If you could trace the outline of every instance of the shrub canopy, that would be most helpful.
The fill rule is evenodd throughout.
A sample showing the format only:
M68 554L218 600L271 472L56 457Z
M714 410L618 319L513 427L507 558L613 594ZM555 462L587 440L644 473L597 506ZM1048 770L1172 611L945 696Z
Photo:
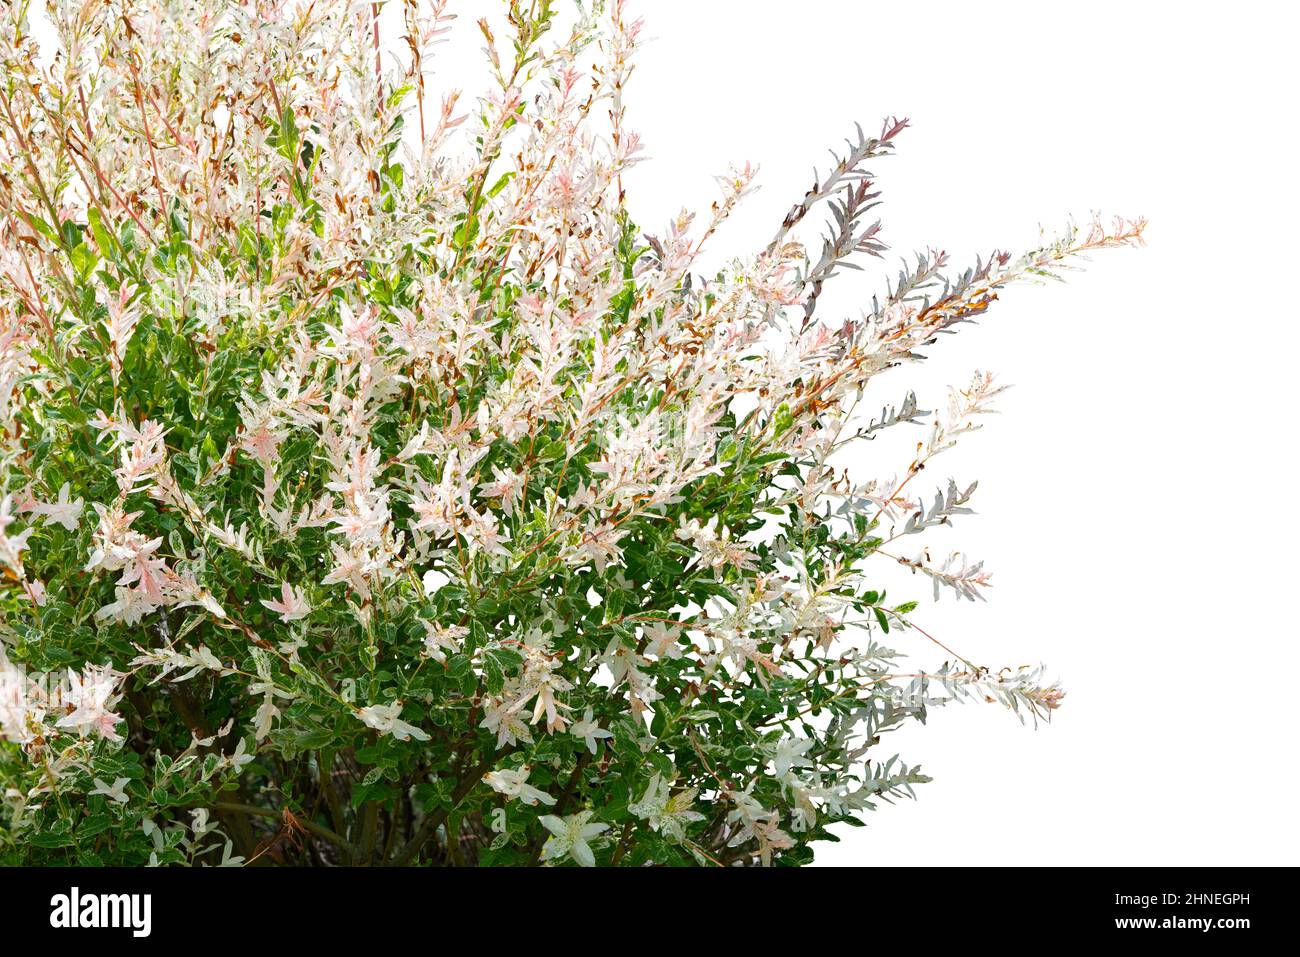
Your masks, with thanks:
M800 864L812 859L811 843L927 778L880 749L882 734L955 697L991 698L1034 717L1056 708L1062 694L1035 669L990 671L937 644L871 582L876 562L899 562L960 597L978 598L988 579L978 562L917 558L912 537L967 511L973 486L923 491L922 469L975 425L1000 387L980 373L935 414L907 392L875 418L858 414L869 381L988 309L1008 283L1052 274L1079 253L1139 240L1141 222L1074 229L1019 258L998 252L951 276L942 253L916 256L857 320L829 320L817 311L824 283L882 250L869 162L890 154L907 121L856 135L770 238L708 280L692 272L702 247L753 185L750 167L723 174L713 208L642 232L627 217L621 180L641 147L624 118L623 93L639 31L621 4L560 17L549 0L511 0L498 24L481 23L494 85L476 108L430 94L425 75L449 16L442 1L403 3L405 43L385 54L373 4L124 0L50 4L55 41L39 50L19 1L0 13L0 611L0 860L19 863ZM927 429L914 458L892 479L865 479L839 465L843 451L894 425Z

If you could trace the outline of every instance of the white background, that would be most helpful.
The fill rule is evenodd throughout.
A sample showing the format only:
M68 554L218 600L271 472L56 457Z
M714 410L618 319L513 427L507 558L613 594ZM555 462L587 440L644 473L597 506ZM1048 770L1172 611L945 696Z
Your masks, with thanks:
M818 854L832 864L1300 864L1293 678L1300 673L1292 595L1296 584L1295 425L1297 150L1293 42L1300 19L1290 3L992 3L817 0L658 0L634 4L649 37L630 87L631 126L643 135L651 159L626 180L634 217L655 232L684 205L704 212L716 194L711 176L746 160L761 164L761 189L714 239L711 264L760 248L857 120L871 133L888 113L912 118L895 157L875 163L891 259L931 245L948 250L955 265L996 247L1020 252L1047 229L1095 211L1149 216L1148 248L1102 252L1065 286L1011 288L982 323L940 343L930 361L882 376L879 404L916 387L927 409L977 368L993 369L1013 385L997 418L926 472L931 481L980 479L976 515L934 536L933 551L957 547L985 560L996 575L988 604L923 603L913 617L966 656L992 666L1047 662L1070 692L1051 727L1025 729L997 705L952 707L881 745L923 765L937 780ZM461 16L435 64L434 87L483 88L476 18L501 4L452 0ZM855 316L884 279L880 268L823 302L822 316ZM907 453L880 445L861 464L873 476L905 468ZM894 583L892 597L928 597L922 581ZM927 647L917 644L918 666L938 663Z

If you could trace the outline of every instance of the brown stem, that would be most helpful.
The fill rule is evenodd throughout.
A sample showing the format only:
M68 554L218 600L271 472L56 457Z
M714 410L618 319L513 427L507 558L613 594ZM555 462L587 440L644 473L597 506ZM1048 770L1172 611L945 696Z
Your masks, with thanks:
M448 806L426 816L415 834L397 853L390 861L391 866L407 866L415 856L448 816L480 781L483 774L487 772L494 764L498 755L494 753L472 768L455 788Z

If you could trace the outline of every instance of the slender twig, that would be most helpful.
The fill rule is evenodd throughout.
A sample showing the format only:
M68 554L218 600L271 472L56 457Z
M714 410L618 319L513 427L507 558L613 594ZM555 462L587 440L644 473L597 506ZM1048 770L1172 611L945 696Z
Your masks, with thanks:
M296 823L315 835L336 845L350 856L355 853L352 844L336 832L313 821L295 816ZM244 804L225 802L217 802L214 806L216 810L227 811L278 820L282 818L282 813L273 809Z

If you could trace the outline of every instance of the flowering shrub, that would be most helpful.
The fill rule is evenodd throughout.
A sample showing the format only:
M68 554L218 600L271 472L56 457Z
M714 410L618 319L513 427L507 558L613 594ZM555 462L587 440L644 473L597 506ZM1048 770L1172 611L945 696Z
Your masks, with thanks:
M404 2L406 47L384 59L376 4L212 0L51 2L57 44L44 62L19 2L5 5L0 33L0 192L5 214L0 240L0 789L0 861L21 863L804 864L814 841L928 779L880 749L881 735L951 699L985 698L1037 719L1062 699L1038 669L991 671L938 644L871 583L876 562L898 562L959 597L979 599L989 574L960 555L934 562L908 543L967 511L974 485L921 493L923 469L978 423L1001 387L981 373L932 414L910 393L875 419L857 413L870 381L989 308L1008 284L1055 274L1081 253L1140 241L1142 222L1074 229L1019 258L999 252L948 278L943 253L919 255L859 320L829 321L817 311L822 287L844 267L882 252L869 162L891 152L907 121L857 136L757 252L706 280L691 272L702 247L753 185L749 167L719 177L720 199L698 220L683 212L650 237L628 219L620 177L639 157L622 101L639 30L621 3L561 20L549 0L510 0L503 27L480 23L494 85L468 120L453 93L435 103L424 83L432 51L449 21L443 0ZM841 451L895 425L929 430L898 478L868 481L838 465ZM824 209L829 231L807 249L798 238ZM897 644L932 664L905 667Z

